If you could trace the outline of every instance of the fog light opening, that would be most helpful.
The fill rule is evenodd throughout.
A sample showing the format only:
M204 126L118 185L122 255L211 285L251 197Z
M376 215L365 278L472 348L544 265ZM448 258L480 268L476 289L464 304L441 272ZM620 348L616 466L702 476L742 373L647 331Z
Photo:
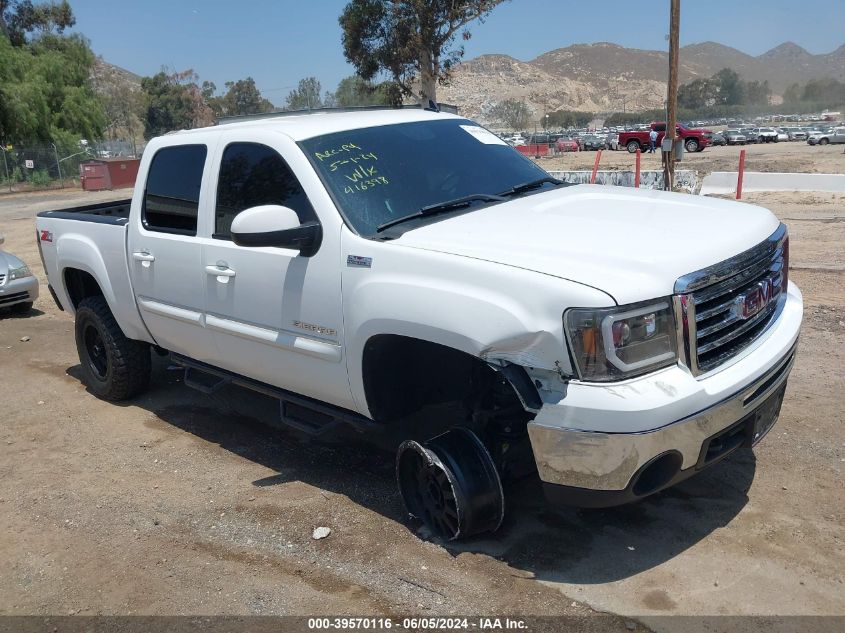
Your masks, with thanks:
M681 454L675 452L669 452L656 457L640 470L632 488L633 495L644 496L657 491L670 482L680 470L682 462Z

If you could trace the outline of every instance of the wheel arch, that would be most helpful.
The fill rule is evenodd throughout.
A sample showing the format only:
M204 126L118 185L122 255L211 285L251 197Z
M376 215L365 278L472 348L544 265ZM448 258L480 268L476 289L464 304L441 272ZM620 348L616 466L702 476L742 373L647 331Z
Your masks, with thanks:
M480 356L445 344L401 334L375 334L368 339L364 347L361 363L364 397L371 417L378 421L391 421L411 413L427 405L462 400L482 387L481 383L499 374L505 379L525 408L539 408L541 401L536 388L523 367L512 363L492 364Z

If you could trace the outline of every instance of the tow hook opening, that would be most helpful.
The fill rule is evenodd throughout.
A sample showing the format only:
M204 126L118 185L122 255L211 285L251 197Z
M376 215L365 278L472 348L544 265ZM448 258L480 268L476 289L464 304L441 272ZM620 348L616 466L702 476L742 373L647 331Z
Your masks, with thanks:
M653 493L664 487L675 478L681 468L682 458L678 452L667 452L653 459L642 468L636 476L631 490L635 496L645 496Z

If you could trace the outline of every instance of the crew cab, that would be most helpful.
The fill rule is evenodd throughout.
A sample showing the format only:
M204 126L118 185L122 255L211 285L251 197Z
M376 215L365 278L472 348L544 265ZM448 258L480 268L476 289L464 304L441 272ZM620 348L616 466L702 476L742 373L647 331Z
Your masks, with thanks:
M735 450L754 446L775 424L793 361L802 317L802 294L788 278L788 231L768 210L748 204L681 194L559 182L487 130L457 115L412 109L344 113L287 114L168 134L147 144L132 200L39 213L36 233L52 293L61 308L75 317L75 338L85 382L92 394L111 401L133 398L148 389L153 351L185 367L185 383L208 394L231 382L279 398L281 420L307 433L325 434L345 424L395 448L398 487L408 512L443 538L457 538L497 529L504 515L503 479L539 475L550 501L586 506L607 506L641 499L717 463Z
M656 143L659 148L665 135L666 127L666 122L652 122L648 130L643 130L620 132L618 143L620 147L625 147L631 153L648 148L650 143L650 133L652 129L658 132ZM676 124L676 139L682 139L687 152L699 152L711 144L712 132L704 129L689 128L681 124Z

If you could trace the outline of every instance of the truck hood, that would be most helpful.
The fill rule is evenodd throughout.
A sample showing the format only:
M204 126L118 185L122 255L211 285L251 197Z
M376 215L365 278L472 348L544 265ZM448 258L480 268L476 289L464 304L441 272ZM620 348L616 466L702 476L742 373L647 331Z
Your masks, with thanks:
M407 231L394 244L494 262L571 280L604 291L623 304L670 295L678 278L736 255L763 241L777 229L779 222L767 209L742 203L683 194L593 185L576 185L531 195L477 210Z

